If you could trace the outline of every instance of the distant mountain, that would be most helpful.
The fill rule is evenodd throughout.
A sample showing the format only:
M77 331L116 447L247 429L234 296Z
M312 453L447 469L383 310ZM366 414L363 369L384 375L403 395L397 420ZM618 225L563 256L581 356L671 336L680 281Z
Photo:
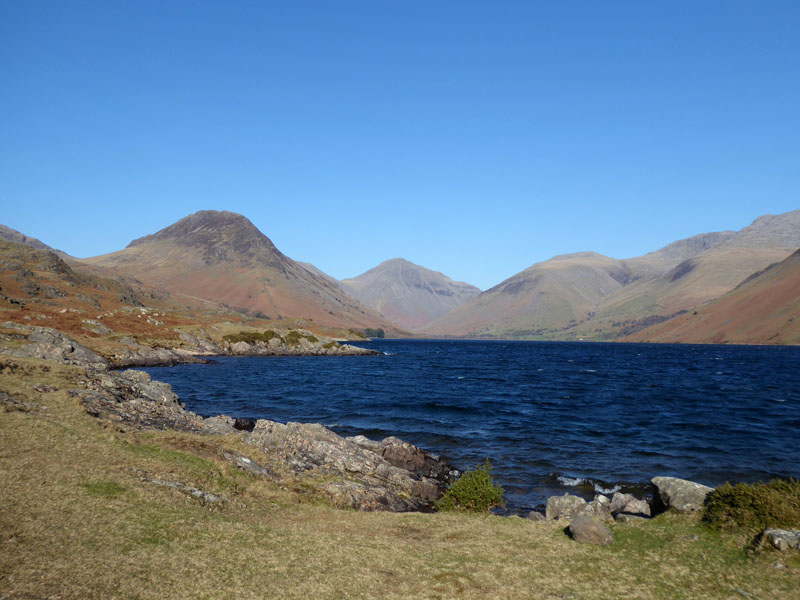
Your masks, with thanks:
M59 252L35 238L30 237L18 231L4 225L0 225L0 239L1 239L11 242L24 244L33 248L40 250L44 250L54 252Z
M295 317L312 319L317 324L334 327L395 329L384 318L364 307L326 279L311 272L279 251L270 240L245 217L231 212L206 210L195 213L153 234L134 240L123 250L85 260L90 264L99 265L170 291L212 300L240 310L273 318Z
M739 232L728 231L703 234L675 242L657 251L635 258L619 260L588 252L556 257L531 267L478 296L424 328L425 333L440 335L537 338L542 339L615 339L669 318L725 294L751 274L785 258L800 245L800 209L782 215L761 217Z
M401 258L395 258L384 262L356 277L345 279L340 282L342 288L365 305L379 312L388 319L407 329L415 330L427 324L480 293L479 288L463 282L454 281L443 274L415 264Z
M682 315L632 334L623 341L710 343L800 344L800 249L779 263L772 265L751 277L719 298Z
M424 328L423 332L439 335L459 335L505 337L535 337L558 331L585 318L602 298L621 288L632 276L621 261L591 252L583 252L559 256L534 265L475 297Z

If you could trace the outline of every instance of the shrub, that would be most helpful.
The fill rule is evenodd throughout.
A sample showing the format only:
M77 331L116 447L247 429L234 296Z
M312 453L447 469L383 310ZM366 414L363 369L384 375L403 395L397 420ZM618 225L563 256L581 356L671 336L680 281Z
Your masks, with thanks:
M298 345L301 339L305 339L313 343L319 342L319 339L312 335L302 334L295 330L291 330L286 336L286 343L291 346Z
M728 529L741 528L751 530L759 530L770 527L795 528L800 527L800 481L789 478L789 480L776 479L768 483L747 484L743 483L732 485L727 483L711 492L706 499L702 520L713 528L720 529Z
M262 332L251 332L241 331L235 334L231 334L223 336L223 339L231 343L244 342L251 344L254 344L258 342L268 342L272 339L277 337L283 340L279 334L272 330L266 330Z
M504 506L504 491L502 487L495 483L490 474L491 465L487 458L483 465L479 465L473 470L468 470L449 486L447 491L436 504L436 508L440 511L457 510L473 512L486 512L495 507Z

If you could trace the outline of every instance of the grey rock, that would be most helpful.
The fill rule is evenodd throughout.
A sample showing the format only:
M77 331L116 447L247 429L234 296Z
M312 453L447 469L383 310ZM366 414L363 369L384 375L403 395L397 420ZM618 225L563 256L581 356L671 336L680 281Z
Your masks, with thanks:
M228 503L228 499L224 496L211 493L188 485L178 481L170 481L155 478L146 480L153 484L172 488L177 490L201 501L202 503L211 505Z
M249 473L255 476L279 481L280 477L275 471L265 466L258 463L247 457L232 451L225 451L222 456L241 470Z
M540 512L536 511L530 511L527 516L527 519L538 522L542 522L546 521L546 519L545 515Z
M656 477L651 480L658 490L659 495L664 505L668 508L672 508L681 513L688 513L702 510L706 496L714 489L710 487L686 480L670 477Z
M89 331L98 335L108 335L114 333L112 329L109 328L99 321L91 319L83 319L82 322L84 325L83 329Z
M420 476L433 478L448 484L458 478L460 472L447 463L442 462L438 456L393 436L386 438L379 442L370 440L363 435L345 439L355 443L362 448L376 453L393 466L410 471Z
M4 350L9 354L16 356L42 359L65 364L78 366L97 371L107 370L108 366L107 361L89 349L60 332L54 329L45 327L32 327L27 338L28 343L20 349L12 350Z
M238 432L235 426L235 419L225 415L220 415L218 416L205 418L204 421L205 428L207 432L217 434L229 434Z
M203 418L184 409L169 384L157 381L152 381L147 373L140 371L129 370L121 372L111 371L88 377L84 388L68 390L70 394L80 399L89 414L115 422L138 428L151 429L174 429L182 431L211 432L219 428L219 424L212 421L211 427L207 426Z
M577 542L605 546L610 545L614 542L613 532L600 521L591 517L583 515L575 518L568 527L569 535Z
M548 498L545 512L547 520L564 519L570 520L574 518L580 509L581 509L588 503L582 498L567 493L562 496L555 496Z
M596 496L594 500L578 508L575 513L575 517L582 515L604 520L611 519L611 502L607 496L601 494Z
M781 551L796 550L800 550L800 530L766 529L756 538L756 547L762 549L766 547L776 549Z
M351 440L347 440L319 424L297 423L284 424L261 419L257 421L252 432L245 436L244 441L259 448L271 457L278 457L301 477L334 478L321 489L330 496L336 504L364 510L390 510L395 512L432 510L433 504L444 492L444 481L431 476L435 473L448 473L452 470L449 466L429 467L428 462L432 455L424 455L424 460L419 460L420 452L416 447L407 448L398 440L386 446L401 446L403 450L398 461L410 468L404 468L393 465L374 449L363 447Z
M639 514L635 514L623 512L614 513L614 520L621 523L630 523L647 520L649 518Z
M627 513L647 516L651 516L650 505L644 500L638 499L632 495L616 492L613 496L610 502L610 513Z

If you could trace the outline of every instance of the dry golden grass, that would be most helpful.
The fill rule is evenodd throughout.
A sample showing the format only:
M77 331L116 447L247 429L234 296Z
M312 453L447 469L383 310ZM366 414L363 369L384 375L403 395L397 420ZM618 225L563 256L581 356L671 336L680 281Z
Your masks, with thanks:
M76 369L20 360L18 369L0 371L0 389L28 399L27 411L10 409L0 412L0 598L533 598L745 598L795 598L800 587L800 560L772 553L749 557L743 549L748 539L710 532L691 520L667 514L649 522L614 526L616 544L603 548L576 544L563 534L564 523L535 523L524 519L454 514L387 514L337 510L309 496L236 471L219 458L221 446L247 451L236 439L167 432L124 431L88 416L66 392L36 393L31 389L37 382L74 387L82 375ZM142 471L164 480L179 481L229 498L223 507L208 506L178 491L142 480Z

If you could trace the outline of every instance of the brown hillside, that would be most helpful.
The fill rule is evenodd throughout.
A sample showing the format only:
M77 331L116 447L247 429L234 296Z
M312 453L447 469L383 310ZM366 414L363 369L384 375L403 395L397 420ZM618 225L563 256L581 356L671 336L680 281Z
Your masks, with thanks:
M623 339L630 341L704 343L800 344L800 250L787 258L750 278L733 290L716 300L700 307L696 310L643 330Z
M280 252L268 238L243 216L225 211L199 211L154 234L135 240L124 250L88 259L88 263L102 266L170 291L205 298L256 314L263 314L270 318L308 318L321 325L333 327L382 327L390 330L395 328L383 318L362 306L324 278L313 273Z

